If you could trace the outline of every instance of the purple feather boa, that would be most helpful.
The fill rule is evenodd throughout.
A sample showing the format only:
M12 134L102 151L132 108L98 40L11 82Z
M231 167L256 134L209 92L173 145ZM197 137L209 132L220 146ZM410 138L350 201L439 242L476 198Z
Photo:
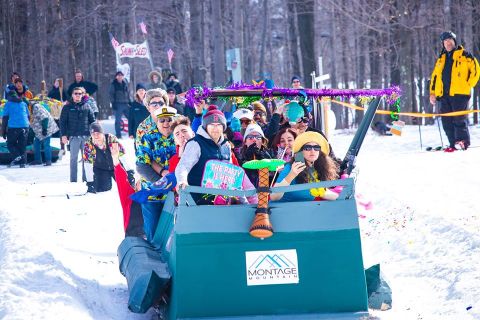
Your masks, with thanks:
M187 103L192 106L200 101L217 96L216 92L227 90L243 91L242 90L258 91L258 96L264 98L278 96L295 96L302 95L303 91L309 98L334 97L344 97L348 98L355 97L376 97L385 96L388 103L390 104L395 102L401 95L400 87L396 86L384 89L304 89L280 88L267 89L264 83L255 85L240 83L234 83L234 84L225 88L221 88L195 87L190 88L186 95ZM242 92L238 92L238 96L242 96Z

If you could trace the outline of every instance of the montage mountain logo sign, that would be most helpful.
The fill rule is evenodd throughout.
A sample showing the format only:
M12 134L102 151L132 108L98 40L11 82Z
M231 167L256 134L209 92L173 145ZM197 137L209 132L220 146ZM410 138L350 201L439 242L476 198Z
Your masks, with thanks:
M245 252L246 258L246 268L247 286L260 285L285 284L294 284L299 283L299 276L297 254L296 249L290 249L288 250L256 251L249 251Z

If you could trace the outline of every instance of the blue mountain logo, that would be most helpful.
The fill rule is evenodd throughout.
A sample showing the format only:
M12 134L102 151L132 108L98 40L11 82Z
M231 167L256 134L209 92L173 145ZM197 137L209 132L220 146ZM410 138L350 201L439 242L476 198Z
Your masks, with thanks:
M266 269L275 268L283 268L296 267L295 264L282 254L280 255L275 254L273 256L269 254L265 255L264 256L263 254L258 256L256 260L249 266L249 269L255 268L254 269L262 268Z

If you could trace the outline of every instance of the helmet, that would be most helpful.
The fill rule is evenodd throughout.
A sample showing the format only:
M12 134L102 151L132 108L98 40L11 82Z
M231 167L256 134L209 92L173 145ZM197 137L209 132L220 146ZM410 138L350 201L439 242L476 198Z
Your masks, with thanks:
M442 42L447 39L453 39L455 42L456 44L456 37L455 33L454 33L451 31L446 31L441 34L440 38Z

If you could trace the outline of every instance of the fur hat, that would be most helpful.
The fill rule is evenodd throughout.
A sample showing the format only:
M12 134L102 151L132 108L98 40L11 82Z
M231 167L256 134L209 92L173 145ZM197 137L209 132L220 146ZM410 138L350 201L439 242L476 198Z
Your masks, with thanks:
M263 131L259 125L255 123L252 123L247 126L247 127L244 134L244 139L253 132L259 133L264 139L265 137Z
M163 78L160 72L156 70L154 70L150 72L148 78L149 76L150 81L154 80L152 79L154 75L157 75L159 79L159 82L162 82Z
M225 130L227 126L226 119L225 115L214 105L210 105L208 108L207 112L205 114L202 119L202 125L205 131L208 125L208 124L217 123L221 123L223 126L224 130Z
M254 111L258 111L257 110L264 112L266 114L267 112L265 107L261 102L257 101L253 102L252 104Z
M238 119L246 118L250 120L253 120L253 113L250 109L244 108L240 108L233 113L233 117L237 118Z
M317 132L313 131L308 131L298 135L293 144L293 152L296 153L300 151L304 145L310 142L314 142L318 144L321 148L321 150L324 154L329 155L330 151L330 148L328 142L325 137L321 134Z
M158 89L151 89L147 91L143 100L143 104L147 107L150 103L151 99L155 98L156 97L161 97L167 105L169 100L168 97L168 96L165 90L157 88Z

